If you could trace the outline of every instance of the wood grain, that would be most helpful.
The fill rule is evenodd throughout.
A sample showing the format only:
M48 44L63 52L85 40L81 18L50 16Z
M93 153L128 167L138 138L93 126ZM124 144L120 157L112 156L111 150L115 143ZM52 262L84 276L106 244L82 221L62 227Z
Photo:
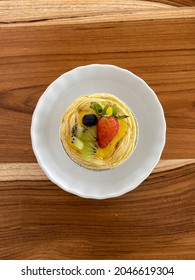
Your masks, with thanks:
M29 132L32 113L39 98L49 84L61 74L75 67L92 63L105 63L117 65L130 70L145 80L156 92L164 108L167 125L167 143L163 155L163 159L188 158L195 158L195 151L194 147L195 139L194 101L195 95L195 20L187 17L183 25L183 19L163 19L153 21L147 20L143 24L138 21L111 23L75 24L65 24L59 28L58 25L44 26L8 27L0 29L0 43L1 47L0 72L1 95L0 120L1 125L0 142L1 161L6 162L36 162L35 158L32 152ZM23 127L23 132L21 135L21 127Z
M195 259L195 116L194 112L195 90L195 0L158 0L148 1L134 0L104 1L59 0L51 1L45 0L35 1L25 0L4 1L0 2L0 259ZM113 64L128 69L145 80L155 91L164 109L167 125L166 145L160 161L152 173L138 188L120 197L99 201L77 197L64 191L49 181L37 163L31 147L30 130L32 114L39 98L50 83L63 73L81 65L92 63L104 63Z
M193 181L195 164L188 164L182 167L152 175L140 186L130 193L117 198L99 201L93 200L85 200L67 193L48 181L38 181L40 180L0 182L1 199L0 206L1 258L6 259L55 259L179 259L195 259L195 222L194 217L195 207L194 203L195 195Z
M25 180L29 181L33 180L38 181L43 181L48 180L47 176L44 173L40 167L37 163L0 163L0 181L4 182L5 181L25 181ZM152 173L159 173L164 172L193 164L195 164L195 159L184 159L178 160L160 160L159 162L154 169Z
M71 20L75 18L84 18L85 20L89 17L100 17L105 16L113 18L120 14L124 15L137 13L151 13L152 11L168 9L174 9L177 7L186 7L195 6L194 0L154 0L150 1L136 0L121 0L117 1L111 0L104 1L100 0L87 1L77 0L65 0L51 1L45 0L33 1L33 6L31 0L19 0L9 1L0 1L0 18L1 23L11 23L32 22L53 20L60 19L58 20L70 18Z

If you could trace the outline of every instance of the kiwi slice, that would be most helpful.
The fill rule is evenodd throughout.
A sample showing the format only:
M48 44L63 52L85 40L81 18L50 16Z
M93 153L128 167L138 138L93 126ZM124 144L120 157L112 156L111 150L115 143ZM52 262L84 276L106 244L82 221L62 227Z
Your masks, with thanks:
M72 144L73 144L80 150L82 150L84 146L84 144L80 139L75 136L72 136L72 140L71 138Z
M97 136L97 127L95 126L85 128L77 124L76 124L72 127L71 134L71 141L80 151L83 159L89 161L91 161L94 157L97 151L98 147L96 144Z
M80 137L81 140L85 142L86 141L92 141L92 142L96 141L97 137L97 126L91 126L93 127L88 127L88 128L84 130Z
M77 124L75 124L72 128L71 133L72 137L75 137L80 138L82 136L83 132L85 132L86 129L84 127L80 126Z
M96 144L94 142L88 141L86 142L84 142L84 146L82 150L81 149L82 158L87 161L91 161L94 157L96 153L98 148Z

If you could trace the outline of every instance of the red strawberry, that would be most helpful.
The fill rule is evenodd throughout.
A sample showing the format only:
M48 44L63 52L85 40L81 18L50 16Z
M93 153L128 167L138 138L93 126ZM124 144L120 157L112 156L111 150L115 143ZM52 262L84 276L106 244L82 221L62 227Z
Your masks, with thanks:
M103 116L99 118L97 125L97 137L98 143L100 148L105 148L110 142L118 132L119 128L119 123L116 117L112 116L108 117L105 117Z

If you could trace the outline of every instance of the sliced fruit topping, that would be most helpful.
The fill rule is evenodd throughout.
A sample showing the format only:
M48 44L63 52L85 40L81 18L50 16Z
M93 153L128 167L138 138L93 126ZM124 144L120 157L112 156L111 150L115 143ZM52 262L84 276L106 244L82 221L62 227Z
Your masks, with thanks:
M97 145L94 142L88 141L84 143L84 146L82 150L81 151L82 157L84 160L91 161L94 157L98 149Z
M117 134L119 130L119 120L129 117L126 115L119 115L118 112L119 110L116 104L110 105L112 104L108 103L102 107L99 103L93 102L92 101L90 108L93 109L100 118L98 119L97 128L97 137L98 143L100 148L105 148L112 140Z
M77 124L76 124L72 127L71 134L72 138L74 136L78 138L80 138L83 133L85 130L85 128Z
M97 116L94 114L88 114L84 115L84 116L82 120L82 122L85 126L90 127L96 125L98 121Z
M69 146L75 150L80 152L82 156L83 159L89 161L93 159L97 151L98 147L96 143L97 139L97 126L95 125L91 127L85 128L77 124L75 124L72 128L71 132L71 136L69 136L68 141Z
M74 146L80 150L82 150L84 146L84 143L78 138L74 136L73 136L71 140L71 142Z
M126 133L127 129L127 123L123 120L119 120L119 130L117 134L110 142L105 148L98 148L98 150L96 154L97 157L100 158L104 159L108 157L112 154L114 150L117 145L118 142L123 138Z
M117 144L122 138L125 134L127 129L127 124L123 119L127 118L127 115L118 115L118 108L116 104L112 105L113 104L108 103L103 106L95 102L92 102L89 110L82 110L79 112L79 116L77 120L77 124L72 127L71 134L68 139L68 143L70 147L79 152L84 160L91 161L96 156L103 159L107 157L112 154Z
M81 135L84 133L85 129L85 128L80 126L76 124L72 127L71 134L71 140L69 140L69 145L71 141L71 143L72 145L70 146L75 147L76 151L78 148L78 150L82 150L84 145L83 141L80 140Z
M97 126L97 137L98 143L100 148L105 148L115 136L118 133L119 129L119 122L116 117L113 116L107 117L104 116L99 118Z
M81 140L84 141L96 141L97 139L97 126L91 126L93 127L89 127L86 129L84 131L80 137Z

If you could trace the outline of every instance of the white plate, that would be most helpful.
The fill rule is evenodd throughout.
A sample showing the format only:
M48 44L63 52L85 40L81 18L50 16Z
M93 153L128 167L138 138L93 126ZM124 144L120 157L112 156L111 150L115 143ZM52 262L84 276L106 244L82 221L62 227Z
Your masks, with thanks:
M62 75L48 87L39 100L35 109L32 119L31 131L32 145L35 155L39 164L49 179L64 190L79 196L87 198L102 199L119 196L132 190L148 177L159 160L165 143L166 125L163 110L157 97L151 88L141 79L129 71L112 65L107 65L95 64L76 68ZM137 120L139 128L139 134L137 146L132 156L120 166L111 170L103 171L94 171L88 170L79 166L68 157L63 148L59 136L59 131L61 115L70 104L79 96L85 94L97 93L101 92L114 94L127 104L133 111Z

